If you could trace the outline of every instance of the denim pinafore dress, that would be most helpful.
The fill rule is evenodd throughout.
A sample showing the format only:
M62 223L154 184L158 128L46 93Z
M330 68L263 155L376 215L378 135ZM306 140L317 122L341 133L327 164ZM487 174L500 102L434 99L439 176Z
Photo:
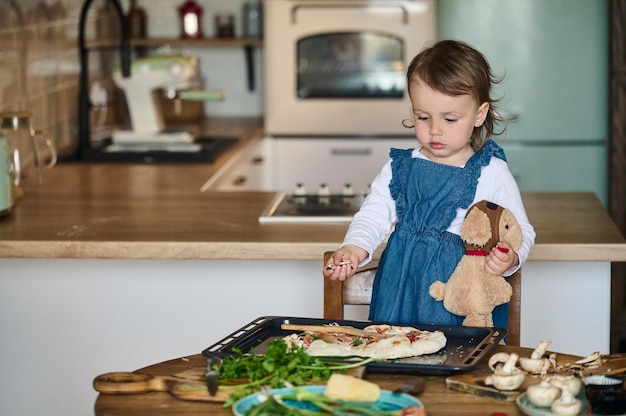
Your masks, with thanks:
M473 202L482 167L487 166L493 156L506 160L503 150L493 140L489 140L483 148L474 154L463 168L439 164L422 158L412 158L412 150L391 149L392 167L392 178L389 186L391 194L396 203L397 221L394 232L390 236L380 260L374 282L369 317L371 321L411 324L462 325L463 318L446 311L442 302L434 300L429 293L429 286L436 280L447 282L465 251L460 236L447 231L459 208L468 208ZM507 327L508 303L497 307L493 312L495 327Z

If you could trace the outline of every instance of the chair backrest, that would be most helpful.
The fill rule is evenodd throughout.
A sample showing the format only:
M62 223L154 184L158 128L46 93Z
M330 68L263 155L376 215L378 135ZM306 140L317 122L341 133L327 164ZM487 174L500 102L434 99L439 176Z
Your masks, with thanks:
M340 320L344 319L344 305L369 305L371 300L373 282L377 266L377 262L373 262L362 268L358 269L354 276L344 281L332 280L323 276L324 282L324 304L323 315L324 319L336 320ZM507 345L520 346L520 322L521 300L521 269L514 274L506 279L512 285L513 293L509 305ZM327 264L332 252L324 252L324 261L323 265Z

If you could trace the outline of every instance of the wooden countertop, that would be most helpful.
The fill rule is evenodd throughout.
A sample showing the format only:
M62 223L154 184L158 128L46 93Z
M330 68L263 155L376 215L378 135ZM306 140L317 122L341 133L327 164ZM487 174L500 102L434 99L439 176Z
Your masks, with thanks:
M77 258L156 259L274 259L321 260L323 251L335 249L345 234L348 224L259 224L258 217L276 194L271 192L200 192L200 188L220 164L130 164L69 162L58 165L44 174L43 187L27 189L9 216L0 219L0 258ZM536 244L530 254L530 261L626 261L626 242L596 197L590 193L525 193L523 197L531 221L537 232Z

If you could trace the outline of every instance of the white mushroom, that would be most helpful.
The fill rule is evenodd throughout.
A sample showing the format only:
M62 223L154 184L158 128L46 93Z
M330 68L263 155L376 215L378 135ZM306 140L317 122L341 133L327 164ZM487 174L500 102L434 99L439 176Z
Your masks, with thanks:
M521 368L530 373L535 374L540 374L546 372L551 365L551 361L547 358L543 358L552 340L542 340L539 344L537 348L533 351L530 358L520 357L519 361Z
M497 368L501 367L509 360L510 356L508 353L500 352L494 354L489 358L488 365L492 372L495 372Z
M555 400L560 397L561 393L561 389L551 384L548 381L544 380L539 383L532 385L527 388L526 393L528 398L531 403L538 407L550 407Z
M576 399L568 389L563 389L560 397L554 401L550 407L552 412L558 415L568 416L573 415L577 415L581 412L582 408L582 404L580 400Z
M537 347L531 354L531 359L538 359L543 358L543 357L547 351L548 346L551 344L551 340L542 340Z
M499 390L514 390L520 387L525 378L525 374L515 366L519 356L513 353L508 356L508 360L502 366L498 366L497 363L494 363L494 373L485 379L485 385L492 385Z
M548 377L547 381L551 384L561 389L570 391L573 396L577 396L582 387L582 382L579 378L571 374L565 375L556 374Z

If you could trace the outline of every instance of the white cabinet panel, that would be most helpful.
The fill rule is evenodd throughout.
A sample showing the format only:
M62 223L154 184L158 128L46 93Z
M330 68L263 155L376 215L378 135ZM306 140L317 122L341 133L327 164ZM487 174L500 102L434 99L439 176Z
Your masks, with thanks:
M299 182L304 184L309 192L316 192L321 183L327 183L333 192L339 192L345 183L351 183L357 193L365 191L389 157L391 147L402 148L416 147L417 142L415 138L379 139L313 139L309 138L279 139L268 137L242 151L242 155L220 170L203 186L203 190L233 191L238 190L262 190L291 192Z
M237 191L266 190L272 190L271 175L273 153L270 147L270 143L265 140L250 144L247 148L241 151L240 155L235 157L219 170L203 185L202 190Z

